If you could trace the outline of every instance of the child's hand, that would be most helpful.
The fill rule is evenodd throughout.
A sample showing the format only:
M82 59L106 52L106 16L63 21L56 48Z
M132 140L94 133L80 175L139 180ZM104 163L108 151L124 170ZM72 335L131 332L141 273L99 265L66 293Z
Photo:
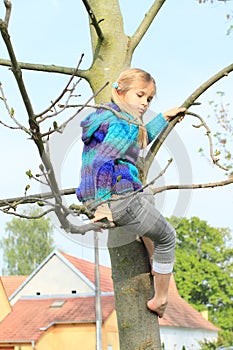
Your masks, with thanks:
M185 115L186 108L182 107L175 107L163 113L164 118L169 122L170 121L175 117L178 117L179 115L179 120L178 120L179 122L183 120Z

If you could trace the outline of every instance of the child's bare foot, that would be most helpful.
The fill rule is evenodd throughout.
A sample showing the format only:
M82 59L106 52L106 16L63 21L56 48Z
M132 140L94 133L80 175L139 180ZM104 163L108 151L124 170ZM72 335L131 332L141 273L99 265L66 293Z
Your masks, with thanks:
M168 303L166 302L162 303L158 303L155 299L155 298L152 299L147 302L147 305L148 309L154 312L158 315L159 318L162 318L166 309Z

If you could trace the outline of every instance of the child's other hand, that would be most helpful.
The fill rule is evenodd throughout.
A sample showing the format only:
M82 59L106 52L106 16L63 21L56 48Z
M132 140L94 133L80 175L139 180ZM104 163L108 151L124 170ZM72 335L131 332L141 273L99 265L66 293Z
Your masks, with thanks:
M182 107L173 107L173 108L163 113L164 118L169 122L170 121L175 117L178 117L179 115L179 120L178 120L179 122L183 120L185 115L186 108Z

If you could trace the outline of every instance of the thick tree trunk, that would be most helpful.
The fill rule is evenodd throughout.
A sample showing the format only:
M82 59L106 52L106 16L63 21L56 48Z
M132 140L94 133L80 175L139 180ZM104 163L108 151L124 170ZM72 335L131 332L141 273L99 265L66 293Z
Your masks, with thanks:
M153 294L153 281L150 272L150 265L147 252L143 243L136 241L123 245L119 245L123 234L127 234L119 229L115 229L109 232L109 241L108 243L112 266L112 275L114 284L115 302L117 315L120 343L120 350L161 350L161 343L157 316L148 310L146 304Z
M160 350L161 348L157 316L146 308L146 304L153 294L153 289L150 273L150 266L147 251L142 243L135 241L128 243L119 245L122 234L121 229L115 229L109 233L109 249L111 258L117 315L121 350ZM127 36L124 32L124 26L118 0L89 0L88 3L95 17L90 20L90 29L93 53L93 62L87 74L87 79L93 91L96 92L108 81L111 83L115 81L122 70L130 66L134 47L131 46L132 37ZM97 103L109 101L111 92L111 84L101 92L95 99ZM163 0L158 7L158 9L162 6Z

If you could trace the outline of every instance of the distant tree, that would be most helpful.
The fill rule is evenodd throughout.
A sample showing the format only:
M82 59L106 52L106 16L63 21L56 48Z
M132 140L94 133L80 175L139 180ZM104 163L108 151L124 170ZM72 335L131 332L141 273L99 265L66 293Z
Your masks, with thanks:
M0 242L0 246L3 250L3 256L6 267L3 272L4 274L15 275L27 275L31 273L53 249L52 226L49 218L44 217L29 220L25 218L14 218L6 224L7 237L3 238ZM40 215L40 208L31 208L23 212L23 215L32 217Z
M207 222L195 217L181 220L173 216L170 220L177 230L177 245L175 271L175 278L180 295L198 310L208 309L210 320L225 332L225 337L222 333L222 343L233 330L233 308L232 304L233 296L233 292L232 288L233 282L233 250L231 242L230 228L214 228L208 225Z

